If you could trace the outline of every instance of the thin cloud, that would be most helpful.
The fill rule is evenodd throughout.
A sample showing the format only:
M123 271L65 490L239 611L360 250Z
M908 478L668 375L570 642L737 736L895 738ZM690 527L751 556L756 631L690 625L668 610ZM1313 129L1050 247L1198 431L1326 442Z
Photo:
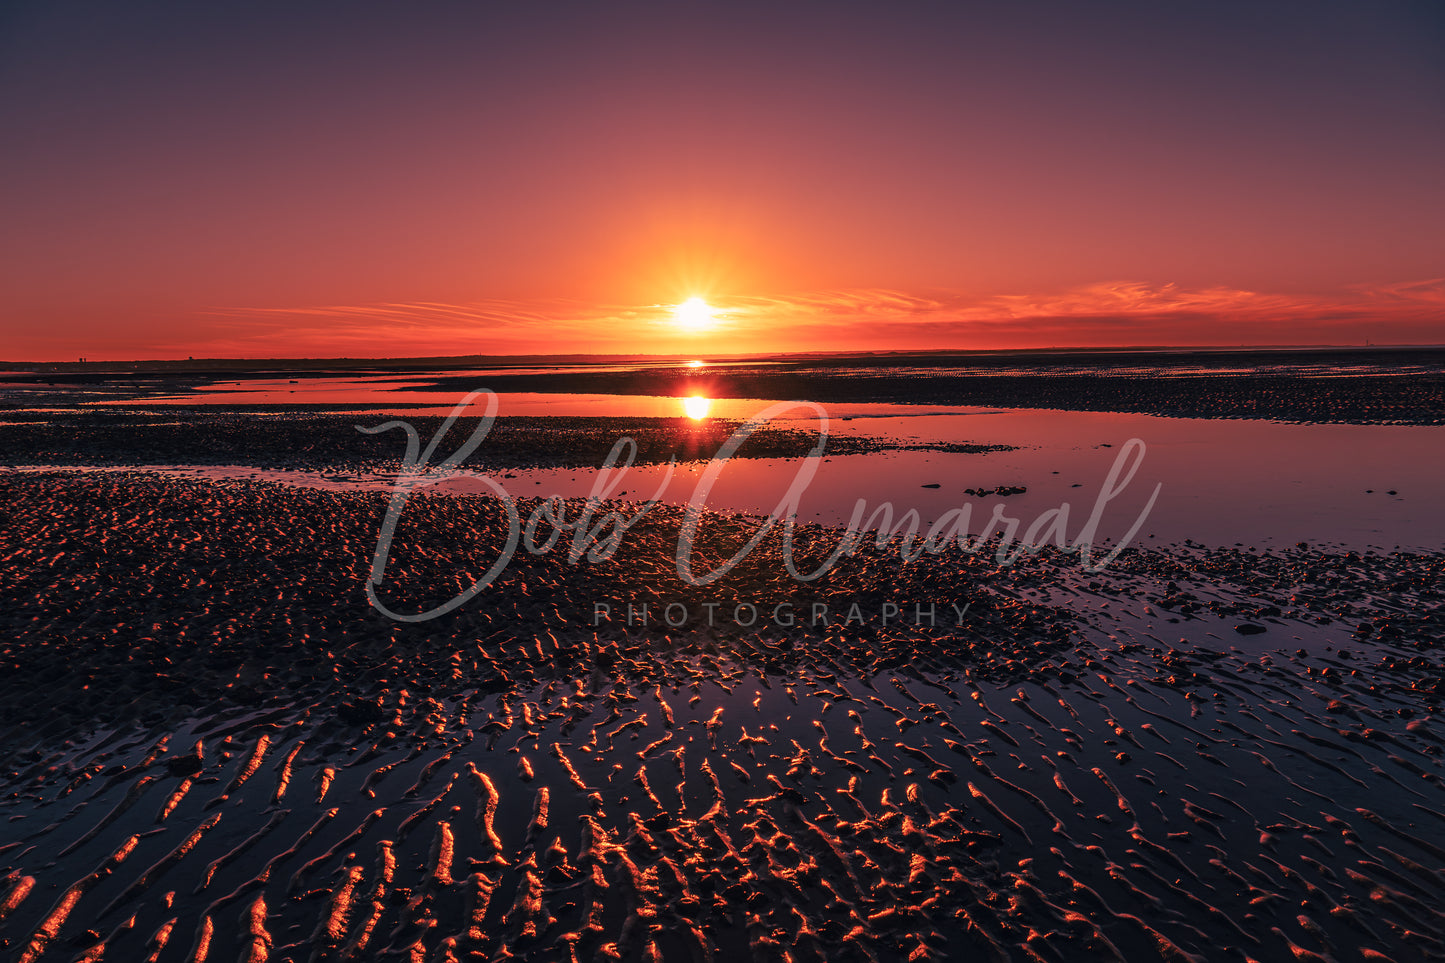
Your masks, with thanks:
M891 340L905 347L990 347L1060 345L1298 343L1358 340L1361 326L1377 341L1445 341L1445 278L1360 287L1332 296L1303 296L1224 287L1189 289L1177 285L1130 281L1100 282L1050 294L1004 294L972 299L959 295L923 299L894 291L855 291L753 302L738 313L758 334L768 327L790 332L791 341L887 349Z
M342 305L217 308L196 319L199 339L131 346L134 355L148 352L217 357L391 357L487 354L606 353L706 354L788 351L1038 347L1043 346L1334 343L1445 342L1445 277L1355 287L1335 295L1294 295L1224 287L1193 288L1134 280L1100 282L1051 293L972 296L956 293L923 295L888 289L847 289L785 296L718 298L716 322L703 332L687 332L675 325L671 305L593 305L567 300L489 300L464 303L421 301Z

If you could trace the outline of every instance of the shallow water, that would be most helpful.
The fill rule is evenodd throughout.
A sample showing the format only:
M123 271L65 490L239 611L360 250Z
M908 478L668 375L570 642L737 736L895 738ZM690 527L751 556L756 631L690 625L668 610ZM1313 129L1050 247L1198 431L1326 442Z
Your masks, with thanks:
M1436 496L1445 473L1445 426L1303 425L1258 421L1186 419L1115 413L988 409L920 410L900 405L828 406L826 428L830 434L880 437L918 446L965 443L1016 446L1015 450L967 454L933 450L901 450L815 459L815 475L797 499L799 520L847 525L861 500L865 522L886 503L896 519L914 509L924 531L951 510L969 509L971 533L981 532L995 510L1018 521L1021 534L1048 512L1069 506L1064 535L1071 542L1097 510L1100 541L1118 542L1143 515L1134 544L1168 544L1191 540L1211 545L1286 546L1301 542L1355 549L1435 549L1445 541L1445 512ZM555 469L508 471L495 479L514 497L599 495L633 502L656 496L675 504L693 499L707 462L676 466L633 467L604 484L599 470ZM803 460L734 458L722 467L703 504L713 509L769 514L805 467ZM257 478L312 487L381 489L391 485L391 476L370 473L278 471L235 466L148 466L149 470L202 478ZM591 412L592 396L537 395L538 411L517 395L500 397L500 414ZM680 399L598 396L630 414L677 415ZM763 401L714 401L708 417L750 418L771 404ZM1140 440L1134 476L1128 482L1126 458L1111 498L1104 498L1106 480L1132 438ZM811 408L780 412L775 425L818 432L825 427ZM484 489L463 477L439 484L438 491L477 492ZM968 494L1007 486L1028 491L1004 496ZM468 463L486 465L486 441ZM358 424L383 414L357 414Z

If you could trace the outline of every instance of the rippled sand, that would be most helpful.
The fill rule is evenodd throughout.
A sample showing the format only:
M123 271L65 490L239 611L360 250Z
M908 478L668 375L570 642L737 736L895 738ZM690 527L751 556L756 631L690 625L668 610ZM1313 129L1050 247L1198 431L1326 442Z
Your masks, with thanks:
M1129 553L1100 575L1059 554L1000 569L986 556L926 557L905 567L888 550L869 550L807 587L783 574L771 541L718 586L686 588L670 570L677 516L665 513L631 531L613 562L573 567L557 554L520 555L497 583L451 616L416 625L395 625L368 608L362 591L385 501L380 495L299 490L257 483L193 483L123 475L0 477L13 518L0 531L0 724L3 728L0 936L11 959L727 959L1426 959L1444 954L1445 795L1441 779L1441 556L1203 550ZM446 598L470 582L500 543L495 506L478 498L416 498L403 522L383 593L398 606ZM940 625L857 623L812 629L592 626L593 602L824 602L873 610L884 601L938 603ZM748 518L709 518L707 548L719 558L751 531ZM962 627L946 614L948 602L970 606ZM818 553L835 535L814 529Z

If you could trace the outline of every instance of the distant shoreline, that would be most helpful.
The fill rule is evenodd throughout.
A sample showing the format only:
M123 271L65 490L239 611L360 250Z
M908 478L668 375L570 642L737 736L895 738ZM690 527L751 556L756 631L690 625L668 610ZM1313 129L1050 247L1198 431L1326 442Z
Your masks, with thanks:
M1376 348L1035 352L905 355L842 355L693 364L657 360L580 362L574 355L542 360L429 359L359 362L213 362L210 371L180 362L148 362L127 370L98 364L52 371L0 372L0 410L11 412L80 405L145 406L150 398L196 393L198 408L218 413L239 405L242 411L336 411L357 406L264 404L237 396L234 403L207 404L200 395L223 380L398 377L425 391L461 396L480 387L503 393L569 394L726 399L807 400L824 404L888 404L1094 411L1196 418L1243 418L1293 422L1424 425L1445 424L1445 347ZM412 407L403 388L395 386L395 408Z
M1067 359L1071 364L1126 356L1161 363L1204 354L1214 359L1267 357L1276 360L1289 357L1315 361L1339 357L1368 357L1375 363L1438 363L1445 366L1445 345L1171 346L1069 347L1003 349L944 349L921 351L804 352L760 354L647 355L643 354L474 355L398 357L147 359L91 361L0 361L0 371L4 376L54 374L95 375L149 373L179 374L264 373L276 371L341 373L353 371L398 372L453 370L478 367L592 366L627 365L670 366L701 359L710 365L769 363L826 365L894 365L906 360L921 366L950 366L964 360L973 365L992 366L1015 359L1027 359L1039 365Z

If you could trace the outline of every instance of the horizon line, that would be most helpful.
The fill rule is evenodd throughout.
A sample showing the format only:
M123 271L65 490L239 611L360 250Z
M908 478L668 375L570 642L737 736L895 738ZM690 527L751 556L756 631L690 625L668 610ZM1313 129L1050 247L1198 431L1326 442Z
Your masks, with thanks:
M0 360L1 365L19 369L36 366L94 367L104 365L176 365L233 363L357 363L451 362L475 360L501 360L520 361L537 360L570 361L581 364L645 360L726 360L753 361L770 359L964 355L1034 355L1054 353L1195 352L1227 353L1232 352L1308 350L1356 350L1443 349L1445 343L1412 342L1381 344L1326 343L1211 345L1159 345L1061 346L1005 348L957 348L719 353L569 353L543 354L535 353L389 356L308 356L148 358L102 360L46 360L42 361Z

